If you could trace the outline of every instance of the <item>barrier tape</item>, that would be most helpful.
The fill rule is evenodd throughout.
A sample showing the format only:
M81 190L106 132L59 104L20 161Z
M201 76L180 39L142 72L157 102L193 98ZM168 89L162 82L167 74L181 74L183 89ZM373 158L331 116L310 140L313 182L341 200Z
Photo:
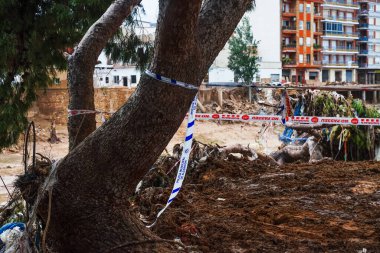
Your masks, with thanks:
M178 170L174 186L166 205L157 215L155 222L151 225L147 226L149 228L155 225L158 219L162 214L169 206L178 194L182 186L186 173L188 165L189 160L189 156L192 148L193 136L194 131L195 119L197 104L197 96L195 96L190 108L188 118L188 123L186 132L186 136L180 160L180 164Z
M306 116L294 116L292 117L286 117L285 122L305 124L316 124L339 125L359 125L376 126L380 126L380 118L359 118L337 117L328 117ZM252 122L269 122L282 124L282 117L275 115L259 115L237 114L215 114L201 113L197 113L195 116L196 120L214 120L229 121Z
M194 86L194 85L179 81L178 81L174 79L162 76L158 74L156 74L148 70L146 70L145 73L146 74L150 77L159 81L169 84L181 87L188 89L198 90L198 87Z

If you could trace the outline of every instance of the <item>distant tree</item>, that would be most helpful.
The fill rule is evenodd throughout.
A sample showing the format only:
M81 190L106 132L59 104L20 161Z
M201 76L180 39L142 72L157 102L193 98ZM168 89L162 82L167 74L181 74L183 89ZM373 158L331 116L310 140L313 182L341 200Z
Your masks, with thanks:
M228 67L235 73L235 77L243 81L247 85L251 84L254 79L255 74L258 72L258 66L259 68L257 50L259 42L254 39L251 26L250 26L248 18L244 17L241 24L235 31L232 37L230 38L229 43L230 56L228 58Z

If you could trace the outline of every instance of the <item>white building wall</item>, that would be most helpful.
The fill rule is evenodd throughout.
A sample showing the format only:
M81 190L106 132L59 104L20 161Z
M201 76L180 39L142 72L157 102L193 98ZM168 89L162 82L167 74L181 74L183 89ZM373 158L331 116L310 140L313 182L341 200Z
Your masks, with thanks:
M280 0L266 0L264 1L257 1L255 10L246 14L252 27L254 40L255 39L260 42L258 46L258 52L260 59L261 57L258 76L262 79L270 79L273 75L277 75L280 79L282 75L281 50L281 9ZM233 72L227 68L229 52L227 44L217 57L210 69L209 74L209 82L229 82L234 80ZM218 73L224 73L219 76Z

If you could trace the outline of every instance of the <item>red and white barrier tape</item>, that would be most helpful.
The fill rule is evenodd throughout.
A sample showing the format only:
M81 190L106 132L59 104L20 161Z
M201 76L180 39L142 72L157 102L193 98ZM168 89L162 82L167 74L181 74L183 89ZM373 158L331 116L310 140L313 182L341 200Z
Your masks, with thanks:
M331 117L303 116L295 116L293 117L288 117L284 120L291 123L312 124L319 124L342 125L365 125L380 126L380 118L363 118ZM230 121L253 122L269 122L278 123L282 124L282 117L274 115L264 115L232 114L218 114L196 113L196 120L213 120Z
M292 117L286 117L284 122L307 124L317 124L340 125L361 125L376 126L380 126L380 118L359 118L337 117L329 117L307 116L294 116ZM199 113L195 113L195 120L213 120L230 121L253 122L269 122L283 124L283 120L282 116L274 115L260 115L238 114L219 114ZM107 112L87 110L69 110L68 112L70 117L78 115L100 113L107 113Z

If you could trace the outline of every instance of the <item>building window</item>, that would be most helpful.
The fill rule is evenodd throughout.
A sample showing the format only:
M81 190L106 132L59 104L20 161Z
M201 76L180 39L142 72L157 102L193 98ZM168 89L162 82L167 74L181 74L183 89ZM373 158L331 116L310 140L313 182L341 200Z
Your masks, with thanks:
M311 22L307 22L307 30L310 31L311 29Z
M278 74L271 74L271 81L274 82L279 82L280 80L280 75Z
M303 46L304 43L304 39L303 38L299 38L299 45L302 46Z
M106 77L105 80L105 81L108 85L109 81L109 77Z
M137 80L136 75L131 75L131 83L133 84L137 83Z
M312 55L308 54L307 53L306 58L307 63L311 63L311 56Z
M299 4L299 12L302 13L304 12L304 5L303 4Z
M299 30L303 30L303 21L301 21L303 20L299 21Z
M328 33L339 34L343 34L343 26L342 24L334 23L330 23L328 22L324 24L324 30Z
M308 37L306 39L306 46L310 47L311 45L311 39L312 38Z
M304 57L301 53L301 55L299 55L299 63L303 63L304 61Z
M61 83L60 78L53 78L53 82L55 85L59 85Z
M119 76L114 76L114 84L119 84Z
M311 13L311 4L307 4L306 7L306 11L307 13Z
M318 78L318 72L309 72L309 80L317 80Z

